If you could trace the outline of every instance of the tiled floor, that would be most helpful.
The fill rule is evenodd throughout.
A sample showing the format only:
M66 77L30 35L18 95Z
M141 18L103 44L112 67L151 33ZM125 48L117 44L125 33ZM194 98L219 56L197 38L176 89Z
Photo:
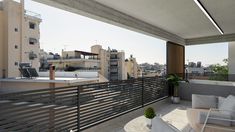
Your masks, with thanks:
M181 103L179 104L172 104L168 102L170 101L163 101L165 102L161 102L154 104L151 105L155 110L157 114L161 114L163 119L164 120L173 125L178 129L183 132L190 132L190 128L191 129L188 124L188 121L186 115L186 109L190 107L191 107L191 102L185 101L181 101ZM141 110L138 110L122 116L99 125L93 128L84 131L87 132L143 132L143 130L130 130L132 129L125 130L124 128L127 123L138 117L143 116L143 113L144 109L139 109Z

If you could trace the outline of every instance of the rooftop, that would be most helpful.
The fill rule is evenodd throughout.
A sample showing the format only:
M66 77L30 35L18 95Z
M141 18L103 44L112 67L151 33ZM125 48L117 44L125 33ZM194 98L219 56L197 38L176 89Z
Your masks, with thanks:
M75 52L80 53L82 55L88 56L91 55L91 56L94 55L99 55L94 53L88 52L83 51L75 50Z
M49 77L45 77L29 78L24 78L19 77L15 78L1 79L0 78L0 82L27 82L42 83L67 83L69 84L81 82L91 81L95 81L99 80L98 76L97 78L93 77L95 78L82 78L78 77L80 78L64 77L56 77L55 80L50 80Z

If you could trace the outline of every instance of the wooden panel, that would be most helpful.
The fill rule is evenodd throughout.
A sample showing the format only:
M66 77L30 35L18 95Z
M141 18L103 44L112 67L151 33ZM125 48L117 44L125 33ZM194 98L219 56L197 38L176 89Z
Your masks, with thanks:
M185 60L185 47L181 45L171 42L167 42L167 74L178 74L182 77L184 77L184 72L185 72L184 68Z

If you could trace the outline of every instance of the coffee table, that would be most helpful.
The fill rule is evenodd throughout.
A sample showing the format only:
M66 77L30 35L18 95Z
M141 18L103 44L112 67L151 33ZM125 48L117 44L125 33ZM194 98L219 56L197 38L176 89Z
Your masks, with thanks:
M151 131L147 126L146 118L143 116L139 116L141 117L138 117L134 119L127 123L124 127L125 132L149 132Z

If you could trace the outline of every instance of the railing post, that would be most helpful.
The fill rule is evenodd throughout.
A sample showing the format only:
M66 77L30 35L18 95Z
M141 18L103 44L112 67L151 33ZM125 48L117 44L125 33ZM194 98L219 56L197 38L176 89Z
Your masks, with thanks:
M144 107L144 78L142 76L142 84L141 88L142 86L142 91L141 92L142 96L140 97L142 97L141 102L142 100L142 107Z
M81 87L79 86L77 86L77 131L80 132L80 93Z

